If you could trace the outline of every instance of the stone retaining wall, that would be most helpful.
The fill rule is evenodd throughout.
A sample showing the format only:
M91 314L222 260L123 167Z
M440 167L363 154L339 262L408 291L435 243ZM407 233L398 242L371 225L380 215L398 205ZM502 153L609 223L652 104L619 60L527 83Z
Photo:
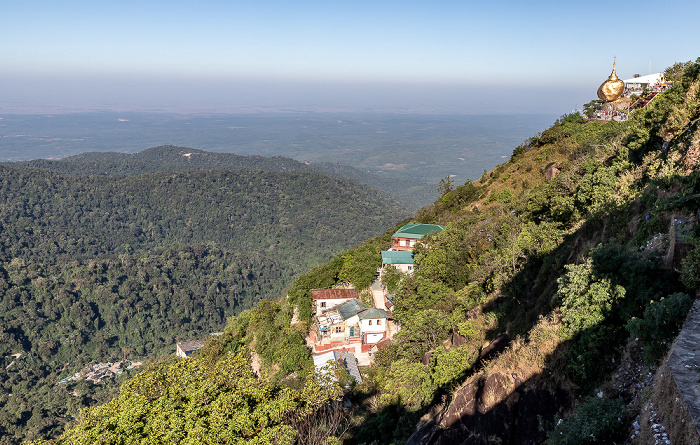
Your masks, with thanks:
M668 366L681 399L686 408L690 418L688 421L693 423L697 434L700 438L700 300L696 300L688 315L681 331L673 345L668 361Z

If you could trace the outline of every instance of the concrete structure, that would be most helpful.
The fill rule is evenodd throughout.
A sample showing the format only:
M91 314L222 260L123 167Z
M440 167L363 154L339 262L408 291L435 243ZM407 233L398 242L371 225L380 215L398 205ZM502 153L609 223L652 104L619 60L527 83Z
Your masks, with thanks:
M385 338L385 334L387 329L389 317L385 311L377 308L372 308L362 311L357 314L358 320L360 327L360 331L364 337L364 344L373 344Z
M374 307L384 310L391 316L390 310L393 304L387 297L387 293L380 280L376 279L372 284L370 288L374 304Z
M315 366L317 372L323 372L328 370L324 368L328 362L335 361L348 370L348 372L353 379L358 383L362 383L362 377L358 365L358 361L354 354L335 351L329 351L329 352L313 355L314 366ZM332 380L336 380L335 375Z
M696 300L687 317L682 329L673 345L668 361L668 366L676 386L697 433L700 437L700 388L699 382L700 358L700 300Z
M191 354L200 349L204 346L206 340L192 340L190 341L178 342L176 346L176 354L178 357L185 358L189 357Z

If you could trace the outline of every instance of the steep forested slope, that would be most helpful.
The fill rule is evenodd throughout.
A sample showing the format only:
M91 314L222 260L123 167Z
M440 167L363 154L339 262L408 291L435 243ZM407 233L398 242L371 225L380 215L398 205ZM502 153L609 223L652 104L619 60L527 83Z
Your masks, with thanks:
M347 444L393 443L448 444L622 443L640 405L639 380L618 379L639 354L654 364L676 332L700 284L697 214L700 196L700 59L670 68L666 73L673 86L626 122L585 121L578 113L563 116L550 128L515 149L510 160L475 182L454 187L446 181L441 198L416 214L415 222L444 224L447 228L415 250L416 271L410 276L391 272L384 283L395 294L393 311L402 328L391 344L377 352L375 365L365 371L365 380L345 393L355 406L333 430L309 412L302 417L318 427L316 437L298 434L297 443L321 443L330 432ZM222 336L209 340L197 365L210 371L238 354L254 357L277 390L303 387L313 381L312 364L303 340L310 324L310 290L344 280L364 289L372 279L381 250L389 246L389 229L385 235L370 240L295 279L286 299L264 302L232 319ZM170 419L124 409L93 411L58 443L68 443L82 431L94 437L128 429L134 422L165 429ZM218 402L198 404L200 419L221 420ZM256 434L245 435L238 429L219 439L256 444ZM158 389L160 368L149 374L146 390ZM120 398L126 400L143 392L124 385ZM131 429L127 440L141 441L146 431ZM256 424L262 434L277 425L273 420ZM246 407L237 405L231 407L235 418ZM188 391L207 379L192 380ZM272 393L265 400L272 404L277 398ZM301 318L291 324L296 309ZM157 403L171 403L166 395Z
M198 338L223 329L227 319L263 298L279 297L294 275L357 243L405 215L390 199L375 189L350 180L333 179L318 173L204 170L122 177L61 175L44 169L4 166L0 168L0 351L4 365L0 369L0 443L14 443L21 437L39 437L57 430L79 408L105 396L85 383L55 386L57 382L93 362L105 362L122 357L141 359L171 352L176 341Z
M66 158L58 161L41 159L17 163L15 165L47 169L62 173L74 175L91 175L134 176L148 173L185 171L195 169L240 170L259 170L271 172L293 172L322 173L331 177L352 179L382 190L405 202L412 211L433 201L436 187L415 180L392 178L387 178L345 165L324 162L304 163L285 157L243 156L232 153L218 153L182 147L168 146L160 146L132 154L109 152L86 153Z

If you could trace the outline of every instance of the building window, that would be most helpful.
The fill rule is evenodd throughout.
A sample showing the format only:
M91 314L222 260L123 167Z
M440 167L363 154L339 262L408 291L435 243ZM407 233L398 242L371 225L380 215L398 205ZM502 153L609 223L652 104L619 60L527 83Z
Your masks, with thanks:
M321 302L320 305L321 308L325 308L326 306L326 302Z
M381 320L377 320L377 324L376 322L377 325L381 325Z
M409 270L409 271L413 269L413 267L409 265L408 267L407 265L407 270Z
M367 324L371 326L372 324L372 320L370 320L367 322L369 323Z
M410 247L414 247L415 246L415 242L416 241L412 240L410 242Z
M342 326L336 326L335 329L335 333L338 334L343 332Z

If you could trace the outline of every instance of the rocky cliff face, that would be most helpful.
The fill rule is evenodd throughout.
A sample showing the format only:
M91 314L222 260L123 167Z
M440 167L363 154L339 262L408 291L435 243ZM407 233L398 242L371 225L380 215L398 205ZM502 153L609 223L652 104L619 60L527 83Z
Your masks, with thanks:
M406 445L480 445L484 444L534 445L542 442L546 435L545 425L554 424L556 416L571 407L572 399L571 393L563 389L550 390L539 387L535 382L521 382L515 373L511 375L495 373L470 380L455 393L451 402L445 409L423 424L419 428L410 438Z
M440 410L424 417L414 433L407 441L407 445L474 445L489 444L528 445L541 443L546 437L546 432L572 407L573 393L569 385L551 377L549 370L557 344L543 340L551 337L558 328L558 317L553 315L541 319L533 331L532 338L539 338L536 342L519 338L512 339L506 334L502 334L481 350L477 372L470 377L456 390ZM460 344L460 338L452 338L452 346Z

